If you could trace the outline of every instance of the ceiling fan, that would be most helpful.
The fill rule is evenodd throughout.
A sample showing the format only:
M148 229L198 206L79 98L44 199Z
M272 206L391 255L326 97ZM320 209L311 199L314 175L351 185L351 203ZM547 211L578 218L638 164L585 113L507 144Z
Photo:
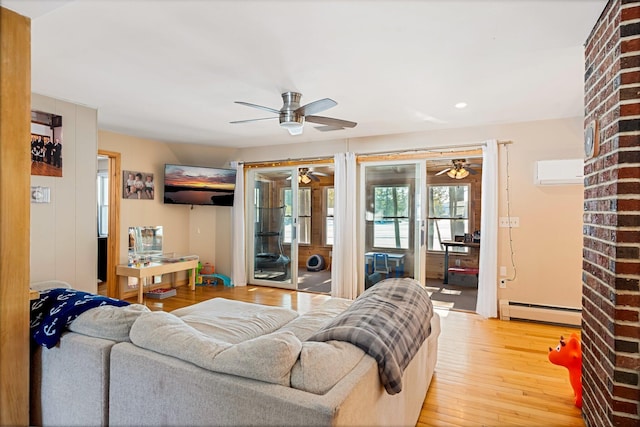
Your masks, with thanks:
M235 103L264 110L278 115L280 126L288 130L291 135L297 135L302 134L305 121L320 124L325 126L315 128L322 131L337 130L356 127L357 123L349 121L327 117L317 116L315 114L333 107L338 104L333 100L328 98L321 99L302 106L300 104L301 94L297 92L293 92L289 91L282 94L283 104L282 108L278 110L272 108L241 101L235 101ZM251 119L229 122L233 124L273 119L277 117L269 117L265 118Z
M474 175L478 172L472 168L475 167L481 167L481 165L471 164L466 163L466 159L452 159L452 166L442 170L434 175L436 176L441 175L446 173L450 178L457 179L461 179L465 178L470 174Z
M328 174L321 172L314 171L309 168L305 167L300 167L298 173L298 182L304 184L308 184L312 181L318 182L320 180L317 176L329 176ZM286 179L290 181L291 177L288 177Z

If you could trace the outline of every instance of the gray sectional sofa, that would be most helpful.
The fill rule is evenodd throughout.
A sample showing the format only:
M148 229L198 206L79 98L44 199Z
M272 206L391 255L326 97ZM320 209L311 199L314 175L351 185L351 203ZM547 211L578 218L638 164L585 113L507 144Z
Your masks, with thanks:
M195 426L233 426L266 425L280 426L385 425L392 426L415 425L435 368L440 322L437 313L425 321L431 332L403 371L400 393L389 394L381 380L378 363L362 349L343 341L311 341L318 331L350 310L353 302L333 297L320 307L301 315L289 309L215 298L171 313L146 311L143 306L107 310L93 309L78 318L56 347L49 349L37 348L32 359L32 425ZM128 312L126 326L130 326L128 339L122 339L121 328L115 334L112 325L121 310ZM137 318L130 322L133 312Z

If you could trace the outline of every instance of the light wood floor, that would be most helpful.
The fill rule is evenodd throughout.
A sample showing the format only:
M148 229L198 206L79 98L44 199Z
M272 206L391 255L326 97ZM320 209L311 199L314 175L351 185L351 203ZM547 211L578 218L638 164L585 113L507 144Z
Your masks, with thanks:
M417 426L584 426L580 410L573 405L573 392L569 383L567 369L551 364L547 358L548 348L558 345L560 335L568 336L572 332L580 332L574 328L513 321L486 320L475 314L438 309L442 322L442 331L439 341L438 360L435 374L423 406ZM177 296L158 301L149 299L149 305L161 301L164 311L169 311L215 297L220 297L275 306L287 307L303 313L320 304L330 297L324 295L253 286L226 288L221 286L197 288L195 292L184 286L178 288Z

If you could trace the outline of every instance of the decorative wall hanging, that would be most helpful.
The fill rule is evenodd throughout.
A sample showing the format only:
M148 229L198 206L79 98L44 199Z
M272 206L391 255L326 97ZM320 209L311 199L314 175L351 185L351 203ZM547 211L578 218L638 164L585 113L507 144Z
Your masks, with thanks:
M154 200L154 178L153 173L149 173L125 170L123 173L123 198L128 199L139 199Z
M62 177L62 171L63 155L62 146L62 117L57 115L35 111L31 111L31 175Z

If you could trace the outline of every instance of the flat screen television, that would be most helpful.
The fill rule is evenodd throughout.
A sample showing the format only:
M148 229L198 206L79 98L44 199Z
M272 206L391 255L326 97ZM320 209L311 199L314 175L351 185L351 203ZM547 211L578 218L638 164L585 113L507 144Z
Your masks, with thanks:
M234 199L236 169L231 169L165 164L164 185L164 204L171 204L232 206Z

